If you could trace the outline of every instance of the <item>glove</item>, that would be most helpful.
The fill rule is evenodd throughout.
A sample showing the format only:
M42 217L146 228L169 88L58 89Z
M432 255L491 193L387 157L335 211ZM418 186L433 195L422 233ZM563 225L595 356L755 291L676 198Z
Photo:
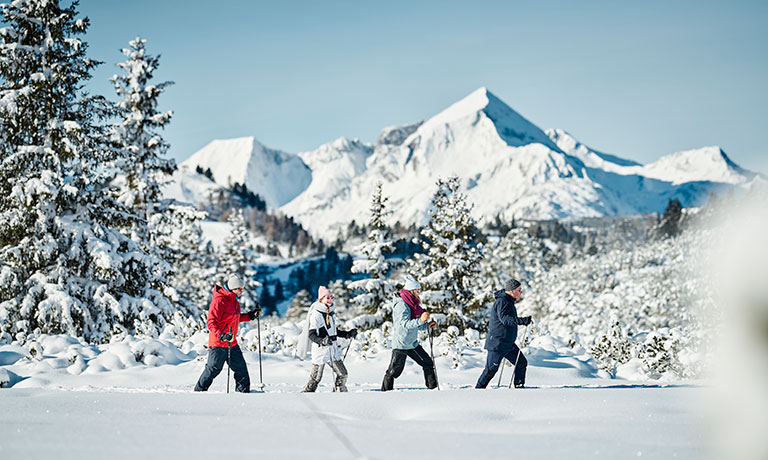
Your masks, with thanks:
M234 338L232 333L227 332L225 333L220 334L219 339L221 341L225 342L229 342L233 341L233 337Z
M250 319L250 320L254 320L258 315L259 317L262 311L261 308L257 305L254 309L247 313Z
M430 313L428 312L423 312L420 317L420 321L423 323L426 323L430 318Z
M356 328L352 328L348 333L348 338L354 338L357 336L358 332Z
M330 336L326 336L322 338L321 345L323 346L327 346L331 344L331 340Z
M527 316L529 317L525 317L522 319L526 322L523 324L527 326L533 324L533 321L531 316Z

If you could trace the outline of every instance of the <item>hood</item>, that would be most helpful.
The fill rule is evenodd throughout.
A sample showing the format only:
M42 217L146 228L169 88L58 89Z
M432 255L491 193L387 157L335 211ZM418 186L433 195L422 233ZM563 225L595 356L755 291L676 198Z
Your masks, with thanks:
M497 299L501 298L506 296L508 299L514 302L514 298L513 298L507 294L506 293L503 289L501 289L494 292L494 298Z
M216 285L215 285L213 289L213 296L214 300L221 298L228 297L234 299L236 299L236 295L232 292L223 287Z

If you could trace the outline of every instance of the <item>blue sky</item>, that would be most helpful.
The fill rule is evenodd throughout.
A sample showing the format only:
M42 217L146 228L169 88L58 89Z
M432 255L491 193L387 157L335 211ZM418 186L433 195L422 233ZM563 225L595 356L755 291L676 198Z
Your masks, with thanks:
M718 144L741 166L768 173L768 149L763 138L768 115L768 2L666 1L662 2L570 1L504 2L482 1L401 2L317 1L81 0L80 11L93 22L87 36L90 57L106 62L96 71L89 90L115 98L108 80L122 57L119 50L138 34L147 39L149 52L163 55L156 79L176 82L161 98L161 108L174 110L174 121L164 133L174 158L181 161L213 139L254 136L267 146L293 152L313 149L342 135L373 142L382 127L411 123L429 117L483 85L540 128L560 127L595 149L645 163L675 151Z

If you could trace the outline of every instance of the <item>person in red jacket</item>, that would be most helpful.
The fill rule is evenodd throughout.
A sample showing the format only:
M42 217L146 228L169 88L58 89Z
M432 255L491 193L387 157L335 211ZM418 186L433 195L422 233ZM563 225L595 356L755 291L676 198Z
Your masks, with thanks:
M241 313L238 298L242 295L244 288L243 282L235 275L231 275L224 287L215 285L213 289L213 296L209 309L207 324L209 331L209 350L207 364L194 389L196 391L207 391L214 379L223 369L224 364L230 355L229 365L233 372L236 384L236 391L246 393L250 392L250 380L245 360L236 339L239 323L253 320L262 311L257 304L255 309L247 313Z

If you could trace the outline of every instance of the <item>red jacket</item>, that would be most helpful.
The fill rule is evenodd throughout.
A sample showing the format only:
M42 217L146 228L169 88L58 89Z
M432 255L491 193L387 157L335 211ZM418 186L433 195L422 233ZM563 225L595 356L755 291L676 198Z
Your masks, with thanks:
M240 305L235 294L220 286L214 286L213 291L213 297L209 308L207 324L209 331L209 347L227 347L229 342L220 341L219 337L222 333L231 331L235 339L231 344L233 346L238 344L236 339L238 331L239 322L251 321L248 314L240 312Z

